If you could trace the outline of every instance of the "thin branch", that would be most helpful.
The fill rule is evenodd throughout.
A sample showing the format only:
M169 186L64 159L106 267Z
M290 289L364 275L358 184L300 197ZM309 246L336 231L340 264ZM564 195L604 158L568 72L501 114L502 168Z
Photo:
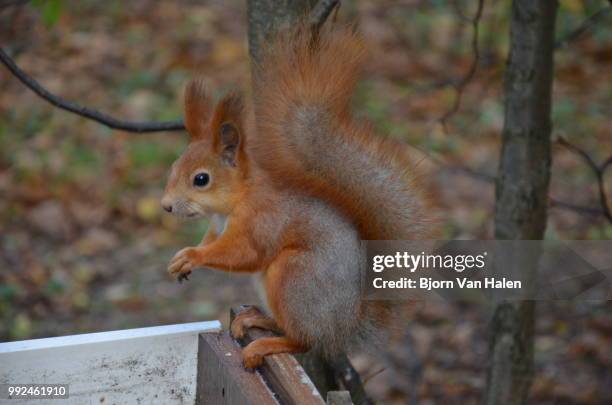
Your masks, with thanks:
M606 7L586 19L578 28L567 35L557 40L554 50L559 50L566 47L580 36L593 27L595 23L599 21L607 15L612 13L612 7ZM423 85L419 85L414 91L417 95L424 93L439 90L441 87L450 86L457 88L458 79L447 78L437 80L431 83L427 83ZM473 19L467 16L461 9L457 0L453 0L451 3L456 13L462 21L472 23ZM492 72L489 78L484 81L487 83L484 87L484 91L490 87L489 84L498 78L497 76L503 71L503 66L498 66ZM391 26L396 38L405 49L411 47L397 27ZM456 113L460 106L456 99L450 114ZM459 83L464 83L466 79L462 79ZM450 116L443 119L448 120ZM610 0L611 6L612 6L612 0ZM443 129L446 130L446 124Z
M592 29L599 21L612 13L612 0L610 3L610 7L606 7L601 9L595 13L584 20L577 28L570 32L566 35L558 39L555 43L555 50L567 47L571 43L575 41L584 35L588 31Z
M57 107L100 123L114 129L140 133L151 132L185 130L182 120L166 121L129 121L118 119L100 111L66 100L50 92L20 68L17 65L5 52L1 47L0 50L0 62L19 80L27 87L48 102Z
M388 369L385 367L383 367L376 371L375 371L368 375L363 378L363 383L364 387L366 386L368 382Z
M449 164L441 161L431 156L427 155L431 160L443 170L460 174L488 184L495 184L495 176L486 173L480 172L470 167L456 164ZM550 206L553 207L570 211L583 215L596 216L603 216L607 218L606 213L603 209L583 206L559 200L551 196L549 199ZM612 156L601 166L602 167L612 166Z
M495 183L495 176L485 173L477 171L469 167L460 165L449 165L444 169L457 172L465 174L465 175L474 179L483 181L491 184Z
M590 168L595 172L599 171L599 166L591 156L584 150L570 143L564 138L559 136L556 143L558 143L581 157Z
M608 199L605 187L605 172L608 167L612 166L612 156L609 156L603 163L598 164L592 156L583 149L570 143L562 137L557 138L558 143L582 158L582 159L589 167L596 177L598 189L599 198L603 213L610 223L612 223L612 212L608 203Z
M484 4L484 0L478 0L478 6L475 14L471 21L473 31L472 42L473 59L470 68L463 78L455 85L456 93L457 93L453 105L440 119L442 125L445 132L447 132L447 126L446 124L447 120L459 110L464 91L466 87L472 80L477 70L480 58L479 43L479 25L483 12Z
M604 211L600 209L592 207L587 207L579 205L558 200L552 197L548 200L550 201L550 206L557 208L562 209L584 215L595 216L605 216Z
M322 26L325 22L333 10L340 5L340 0L320 0L313 8L310 13L309 20L312 27L314 31L318 31Z

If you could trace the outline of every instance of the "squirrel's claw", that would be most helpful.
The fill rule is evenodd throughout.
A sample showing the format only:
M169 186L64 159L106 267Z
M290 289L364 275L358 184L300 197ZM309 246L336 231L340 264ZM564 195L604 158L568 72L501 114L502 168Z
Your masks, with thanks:
M178 282L181 283L184 281L182 280L189 280L189 277L188 277L191 273L191 271L190 271L186 273L180 273L177 278Z

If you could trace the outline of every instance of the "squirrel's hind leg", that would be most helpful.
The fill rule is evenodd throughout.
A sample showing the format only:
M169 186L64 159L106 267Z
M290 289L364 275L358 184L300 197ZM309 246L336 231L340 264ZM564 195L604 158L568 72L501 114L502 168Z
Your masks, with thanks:
M309 349L301 344L294 341L286 336L280 337L269 337L257 339L246 346L242 351L244 368L251 369L257 367L262 364L264 357L271 354L288 353L300 353L305 352Z
M248 329L255 327L281 334L284 332L282 330L278 325L275 320L263 314L255 307L250 307L239 312L230 325L230 329L232 336L239 339L243 337Z

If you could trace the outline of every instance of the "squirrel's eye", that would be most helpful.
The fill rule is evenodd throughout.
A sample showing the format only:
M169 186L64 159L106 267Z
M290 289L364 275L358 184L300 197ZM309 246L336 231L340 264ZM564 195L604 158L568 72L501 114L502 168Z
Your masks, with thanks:
M197 174L196 174L193 180L193 182L194 186L198 187L202 187L206 186L209 182L209 175L206 173L199 173Z

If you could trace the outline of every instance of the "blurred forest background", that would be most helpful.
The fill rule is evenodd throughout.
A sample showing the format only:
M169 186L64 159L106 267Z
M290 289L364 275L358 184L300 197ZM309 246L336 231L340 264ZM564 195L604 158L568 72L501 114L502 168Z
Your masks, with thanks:
M52 107L23 86L5 69L0 67L0 341L211 319L227 321L230 304L258 302L249 278L209 271L198 273L181 286L165 272L167 263L177 249L198 243L206 228L206 222L182 222L161 212L159 201L170 165L185 147L187 139L183 132L139 134L111 130L99 124ZM426 152L437 169L435 177L444 214L446 238L491 239L494 190L503 117L502 81L508 43L510 1L486 1L478 27L478 61L473 76L466 80L474 62L473 23L476 1L361 0L342 2L339 19L356 21L370 44L371 57L354 101L358 113L371 119L383 134L400 138ZM57 95L129 120L166 120L181 117L183 87L188 79L201 74L217 96L234 89L250 90L246 29L246 8L243 0L151 1L40 0L36 1L0 1L0 44L25 71ZM409 355L398 349L397 358L411 358L376 374L382 366L366 355L353 358L375 400L404 402L408 393L424 402L477 403L484 384L488 313L471 307L428 303L412 324ZM553 116L554 133L589 154L595 162L603 162L612 152L612 12L608 10L577 37L569 36L589 17L611 5L603 0L561 0L557 24L557 38L566 38L556 51ZM548 302L539 306L536 339L536 375L531 396L536 403L612 403L612 317L610 305L581 306ZM612 239L612 225L602 213L595 173L575 150L555 144L547 238L566 239ZM612 169L603 180L612 194ZM408 386L405 376L410 375L416 387Z

